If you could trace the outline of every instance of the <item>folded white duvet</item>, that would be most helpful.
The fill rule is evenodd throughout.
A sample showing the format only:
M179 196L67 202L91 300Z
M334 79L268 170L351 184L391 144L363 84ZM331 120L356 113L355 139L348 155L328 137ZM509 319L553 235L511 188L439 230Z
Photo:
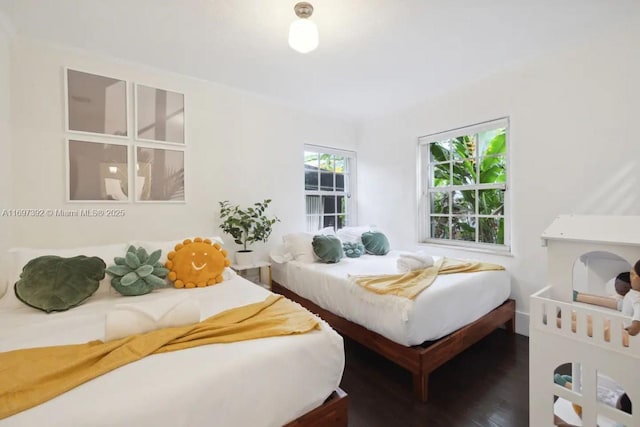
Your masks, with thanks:
M188 297L184 298L164 298L146 302L118 304L113 309L106 313L105 332L105 341L117 339L124 337L143 333L162 328L182 326L200 322L200 308L197 301Z

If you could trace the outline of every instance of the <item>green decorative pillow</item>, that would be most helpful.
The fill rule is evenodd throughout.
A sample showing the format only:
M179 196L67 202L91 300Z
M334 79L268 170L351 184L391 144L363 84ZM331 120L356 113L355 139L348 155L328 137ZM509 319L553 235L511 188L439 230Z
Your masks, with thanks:
M18 299L30 306L48 313L54 311L64 311L76 306L92 295L99 288L99 281L105 277L105 264L103 260L97 257L78 256L69 258L48 255L32 259L24 267L19 280L15 283L14 290Z
M364 247L361 243L357 242L344 242L343 245L343 249L346 257L353 258L357 258L363 255L365 251Z
M385 255L389 252L390 248L389 242L387 238L383 233L377 232L364 232L361 237L365 249L368 254L377 255Z
M166 285L165 279L168 273L168 271L159 260L161 256L161 250L156 250L149 255L143 247L136 248L130 245L125 256L114 258L115 265L110 266L106 271L112 277L111 282L112 287L125 296L134 296L143 295L149 293L155 289Z
M314 252L320 259L323 263L336 263L340 261L340 259L344 257L341 240L334 236L324 235L317 235L313 237L312 244Z

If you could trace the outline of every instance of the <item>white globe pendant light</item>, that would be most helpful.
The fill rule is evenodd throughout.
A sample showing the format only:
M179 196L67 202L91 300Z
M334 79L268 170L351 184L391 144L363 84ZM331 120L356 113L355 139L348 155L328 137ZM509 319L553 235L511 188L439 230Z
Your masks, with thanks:
M306 2L301 2L294 5L294 10L299 19L290 24L288 41L291 48L301 53L307 53L316 49L319 43L318 29L315 23L309 19L309 18L313 12L313 6Z

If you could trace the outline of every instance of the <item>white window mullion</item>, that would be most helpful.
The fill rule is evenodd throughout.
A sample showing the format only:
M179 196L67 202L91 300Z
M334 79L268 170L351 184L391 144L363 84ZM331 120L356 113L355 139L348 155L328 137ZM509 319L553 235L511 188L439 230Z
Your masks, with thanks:
M493 189L502 190L506 190L506 184L502 183L484 183L486 184L466 185L458 185L435 187L427 188L426 192L438 192L453 191L457 191L476 190L474 189L483 190L489 190Z

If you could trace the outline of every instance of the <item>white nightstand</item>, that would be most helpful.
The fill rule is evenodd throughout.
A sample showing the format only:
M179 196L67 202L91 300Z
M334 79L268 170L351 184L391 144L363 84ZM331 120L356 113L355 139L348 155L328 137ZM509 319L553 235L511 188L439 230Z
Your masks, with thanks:
M237 272L241 276L269 290L271 289L271 263L264 261L259 261L251 264L233 264L229 267ZM258 271L258 281L254 280L251 280L250 275L251 270L255 270L256 268Z

